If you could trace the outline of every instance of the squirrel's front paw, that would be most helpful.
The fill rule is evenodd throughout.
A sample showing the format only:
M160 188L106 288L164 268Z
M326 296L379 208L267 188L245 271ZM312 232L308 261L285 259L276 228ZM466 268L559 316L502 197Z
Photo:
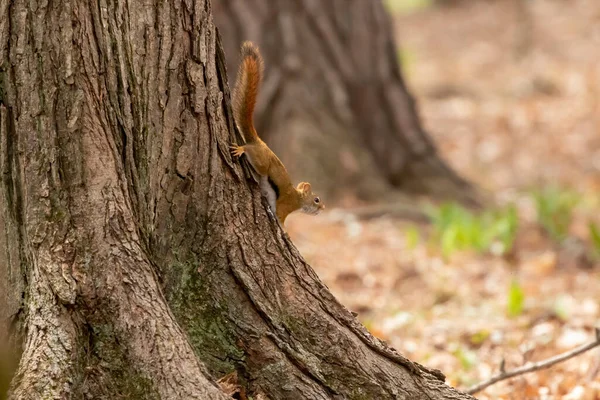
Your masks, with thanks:
M243 153L244 155L244 150L243 146L238 146L235 144L234 144L230 146L231 155L234 157L238 157L239 158Z

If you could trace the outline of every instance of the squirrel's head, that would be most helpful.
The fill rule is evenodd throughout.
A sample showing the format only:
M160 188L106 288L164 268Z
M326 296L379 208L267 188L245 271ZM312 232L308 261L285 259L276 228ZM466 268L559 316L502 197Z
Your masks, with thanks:
M325 207L325 206L319 197L312 192L310 183L302 182L297 185L297 191L301 194L302 203L301 212L309 214L316 215L322 211Z

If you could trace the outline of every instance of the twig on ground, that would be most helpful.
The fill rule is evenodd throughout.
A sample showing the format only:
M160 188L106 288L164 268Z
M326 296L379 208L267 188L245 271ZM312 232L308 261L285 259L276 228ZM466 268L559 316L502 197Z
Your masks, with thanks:
M556 364L574 357L598 346L600 346L600 328L595 328L595 340L589 343L585 344L566 352L544 360L528 364L510 371L506 371L504 361L503 359L500 365L500 372L492 377L473 386L466 390L466 394L474 394L497 382L511 378L516 376L543 369L548 368Z

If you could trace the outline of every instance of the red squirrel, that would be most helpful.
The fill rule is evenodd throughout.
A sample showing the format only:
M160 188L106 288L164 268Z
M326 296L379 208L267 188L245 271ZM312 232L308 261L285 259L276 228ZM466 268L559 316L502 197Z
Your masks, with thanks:
M259 137L254 127L253 116L264 67L264 63L257 46L248 41L243 43L241 50L242 60L239 69L233 94L233 109L235 121L245 140L246 144L241 146L231 145L231 153L235 158L244 155L253 168L260 177L261 193L266 197L271 209L276 213L277 217L282 225L289 214L298 210L304 213L315 215L325 208L319 197L314 194L309 183L303 182L294 187L285 166L273 152Z

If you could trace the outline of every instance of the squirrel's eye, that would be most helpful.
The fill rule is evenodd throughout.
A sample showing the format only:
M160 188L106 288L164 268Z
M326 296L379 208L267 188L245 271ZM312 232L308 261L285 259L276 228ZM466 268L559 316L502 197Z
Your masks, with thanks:
M319 197L315 197L314 202L318 204L320 201Z

